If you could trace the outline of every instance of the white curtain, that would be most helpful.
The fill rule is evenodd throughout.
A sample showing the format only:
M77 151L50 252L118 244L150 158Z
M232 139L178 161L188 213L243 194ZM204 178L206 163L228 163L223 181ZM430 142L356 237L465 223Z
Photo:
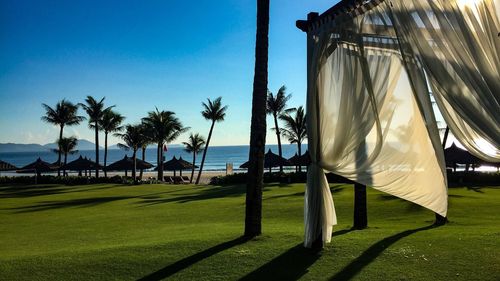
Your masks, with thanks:
M421 94L427 87L423 75L415 61L401 55L400 46L390 25L390 18L384 6L379 6L369 12L351 19L340 19L336 22L324 25L311 35L309 44L308 95L307 99L309 148L312 163L309 169L305 203L305 246L309 247L321 233L323 242L330 242L332 227L336 222L333 200L324 171L332 172L366 185L421 205L446 217L447 206L446 178L444 172L444 160L428 92ZM382 33L384 37L366 36L374 31ZM419 79L409 79L408 72L415 72Z
M305 203L305 246L309 247L319 237L325 242L330 242L332 227L336 222L335 211L325 172L333 172L358 182L421 205L443 216L447 213L447 195L443 153L429 95L430 86L445 120L458 140L475 155L489 161L500 161L500 131L500 33L498 0L389 0L359 15L345 14L317 22L308 32L308 94L307 98L309 150L312 162L308 172Z
M491 162L500 162L500 26L499 22L500 8L500 1L484 0L393 0L391 9L394 20L394 25L399 32L398 37L402 44L411 48L414 56L422 65L427 75L438 106L446 122L455 136L472 154Z

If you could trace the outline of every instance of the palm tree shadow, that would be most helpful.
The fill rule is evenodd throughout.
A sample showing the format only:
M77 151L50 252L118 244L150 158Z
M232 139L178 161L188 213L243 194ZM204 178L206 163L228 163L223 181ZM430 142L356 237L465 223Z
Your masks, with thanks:
M314 250L305 248L302 243L300 243L291 248L279 256L243 277L239 280L298 280L308 272L308 268L316 262L321 256L321 254ZM346 234L352 231L351 229L345 229L333 233L332 237Z
M219 244L203 251L182 259L159 270L137 280L161 280L165 278L169 277L176 273L193 265L205 259L218 253L239 245L244 243L250 240L250 238L244 237L240 237L235 239Z
M358 257L340 271L330 278L330 280L349 280L358 274L362 269L368 265L373 261L387 248L401 239L410 235L418 232L428 230L438 226L431 225L429 226L423 227L415 229L407 230L385 238L379 241L371 246L366 250Z
M308 272L308 268L321 256L317 253L315 253L309 249L304 248L303 244L299 243L274 259L243 277L239 280L297 280Z

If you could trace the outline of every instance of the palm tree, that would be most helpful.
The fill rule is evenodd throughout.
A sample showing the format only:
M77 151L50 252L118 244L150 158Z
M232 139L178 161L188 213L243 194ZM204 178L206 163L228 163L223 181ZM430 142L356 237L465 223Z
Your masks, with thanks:
M298 150L298 156L302 155L301 151L301 147L303 140L305 140L307 136L306 123L306 116L303 107L299 106L296 110L295 108L285 110L285 112L278 117L284 122L284 127L281 131L282 135L286 137L291 144L296 143ZM295 117L289 114L295 111ZM299 171L301 171L301 166L299 166Z
M105 134L104 157L104 167L106 167L107 163L108 141L108 134L113 133L120 132L123 128L121 125L125 117L118 113L110 109L105 111L102 116L102 118L98 120L99 129L103 131ZM107 177L107 171L108 170L104 169L104 176Z
M42 104L46 112L44 117L42 115L41 120L45 122L59 126L60 130L59 135L59 140L63 138L63 130L65 126L77 125L86 118L77 115L78 106L70 102L63 99L56 104L55 108L50 107L46 104ZM61 163L61 149L59 148L58 156L58 160L57 162L60 167ZM58 170L58 176L60 176L60 170Z
M287 95L285 94L286 90L286 86L282 86L278 91L275 97L270 91L268 94L266 106L267 115L268 114L272 115L274 119L275 129L276 134L278 143L278 148L279 156L282 157L282 150L281 141L280 134L281 136L280 130L278 126L278 117L285 111L287 101L291 98L291 94ZM280 165L280 172L283 172L283 167L284 166Z
M175 113L170 111L159 111L156 107L156 111L148 112L148 116L142 119L143 123L146 125L147 130L151 132L151 139L157 143L158 180L163 180L163 146L175 140L178 136L190 128L182 127L182 123L175 117Z
M105 96L99 101L95 100L92 96L88 96L85 100L86 104L80 103L79 104L86 112L90 118L88 120L89 124L89 128L94 129L95 131L95 143L96 163L99 164L99 139L98 135L99 129L99 123L106 111L108 111L115 106L112 106L105 108L104 103ZM97 164L95 174L96 178L100 177L99 176L99 168Z
M67 158L68 154L74 154L78 152L78 151L74 149L77 147L78 141L75 137L71 137L65 138L64 137L60 139L57 142L59 149L56 149L57 152L64 155L64 167L67 163ZM66 171L64 168L63 173L63 175L66 175Z
M146 124L142 123L141 126L142 131L144 140L141 148L142 150L142 161L146 161L146 150L149 145L154 143L154 141L152 137L153 135L150 129ZM141 169L140 172L139 178L142 179L143 175L143 169Z
M134 167L132 171L132 177L135 183L137 183L136 172L136 168L137 150L142 147L144 139L143 136L143 131L141 125L129 125L131 124L125 126L125 133L115 133L114 135L121 138L124 142L124 144L118 143L119 147L126 150L132 150L133 152L132 158L133 158Z
M190 134L188 142L182 142L185 146L185 151L193 154L193 165L190 179L190 183L192 183L194 175L195 167L196 154L200 153L204 148L205 140L200 134L196 133L197 134Z
M246 191L245 229L244 234L247 237L253 237L261 234L262 204L262 196L264 165L264 160L266 133L266 104L268 84L268 44L269 22L269 0L257 0L257 25L255 55L255 64L252 101L252 112L250 142L248 177Z
M204 109L201 113L204 118L208 120L212 121L205 147L203 151L202 161L201 162L199 171L195 184L199 184L207 152L215 123L224 121L224 120L228 106L222 106L221 101L222 97L217 97L213 102L209 99L207 99L208 103L201 103Z

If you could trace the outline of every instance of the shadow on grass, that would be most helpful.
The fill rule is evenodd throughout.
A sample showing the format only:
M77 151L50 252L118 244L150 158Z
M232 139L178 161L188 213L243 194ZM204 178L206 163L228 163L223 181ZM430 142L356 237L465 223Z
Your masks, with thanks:
M223 186L210 188L206 188L200 191L196 194L182 195L174 197L168 198L153 198L155 199L142 198L145 199L137 204L147 205L145 206L167 203L187 203L195 201L207 200L212 199L228 197L235 197L240 196L246 193L246 187L243 185L233 185L229 186Z
M244 237L240 237L235 239L219 244L203 251L190 256L180 260L161 269L137 280L161 280L165 278L169 277L178 272L205 259L218 253L244 243L251 239Z
M358 257L345 267L339 272L330 278L330 280L349 280L356 276L362 269L368 265L378 257L387 248L401 239L415 233L422 231L428 230L437 227L433 225L428 226L410 230L407 230L391 236L385 238L376 243L371 246L366 250Z
M13 186L0 187L0 198L23 198L41 196L61 194L69 193L82 192L103 189L110 189L116 186L104 185L78 186L79 187L56 185L17 185Z
M296 245L274 259L248 274L239 280L298 280L308 272L308 268L316 262L321 255L315 251L310 249L304 248L303 243L301 243ZM342 229L344 230L337 231L332 234L332 237L346 234L352 231L352 229Z
M97 197L78 199L62 201L52 201L42 202L36 205L27 206L23 207L11 208L8 210L15 210L14 213L24 213L42 211L48 210L65 208L72 207L89 207L94 206L105 203L122 200L136 198L128 196L117 196L113 197Z
M240 280L248 281L257 280L297 280L307 273L310 266L316 262L316 261L321 255L305 248L302 243L300 243L285 252L242 278Z

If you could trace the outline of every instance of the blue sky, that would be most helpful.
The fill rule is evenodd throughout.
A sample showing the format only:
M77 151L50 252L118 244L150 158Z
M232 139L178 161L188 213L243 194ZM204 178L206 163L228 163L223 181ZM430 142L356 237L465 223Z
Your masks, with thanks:
M0 8L0 142L41 143L53 142L57 137L58 128L41 122L39 118L43 115L42 102L51 105L64 98L76 103L91 95L97 98L106 97L107 105L116 105L116 110L126 116L126 123L136 123L155 107L176 112L183 124L204 135L208 134L209 124L200 114L202 101L220 96L229 107L225 122L217 124L211 143L215 145L249 144L252 83L253 79L256 5L255 0L181 1L53 1L1 0ZM271 0L269 71L269 89L274 92L284 83L293 97L289 104L291 107L305 104L306 79L306 36L295 27L295 20L305 18L309 11L323 11L339 1ZM67 128L64 133L93 141L93 134L86 124ZM275 133L268 131L268 143L276 143ZM180 143L188 137L186 133L174 143Z

